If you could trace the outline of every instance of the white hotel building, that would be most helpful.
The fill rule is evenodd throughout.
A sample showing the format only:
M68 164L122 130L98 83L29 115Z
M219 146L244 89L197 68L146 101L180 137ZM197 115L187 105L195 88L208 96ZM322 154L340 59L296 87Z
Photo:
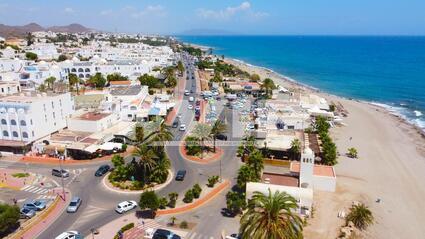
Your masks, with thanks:
M74 112L74 103L70 93L56 94L37 94L33 92L22 93L5 96L0 98L0 152L24 153L30 150L33 142L41 139L53 133L66 127L67 118Z

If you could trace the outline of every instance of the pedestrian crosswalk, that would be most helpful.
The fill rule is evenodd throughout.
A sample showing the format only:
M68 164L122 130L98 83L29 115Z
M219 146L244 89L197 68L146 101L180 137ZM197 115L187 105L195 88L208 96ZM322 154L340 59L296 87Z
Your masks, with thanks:
M36 198L38 199L51 200L55 199L56 195L41 195Z
M40 195L48 193L51 190L43 187L39 187L34 185L27 185L22 188L21 187L21 191L24 191L36 194L40 194Z

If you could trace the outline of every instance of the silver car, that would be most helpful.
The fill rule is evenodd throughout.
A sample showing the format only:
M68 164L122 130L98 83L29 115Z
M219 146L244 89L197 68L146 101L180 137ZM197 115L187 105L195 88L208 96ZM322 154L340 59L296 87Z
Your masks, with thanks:
M21 208L20 213L20 217L23 218L29 218L27 219L34 217L36 213L34 210L27 208L23 207L25 208Z
M82 200L78 197L73 197L70 202L69 206L67 207L67 211L68 213L72 213L76 212L81 204Z

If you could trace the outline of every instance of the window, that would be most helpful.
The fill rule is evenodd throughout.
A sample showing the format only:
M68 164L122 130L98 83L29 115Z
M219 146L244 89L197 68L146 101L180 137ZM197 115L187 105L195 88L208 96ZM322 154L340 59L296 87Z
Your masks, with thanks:
M30 120L30 124L33 125L33 122L31 118Z
M7 121L5 119L1 119L1 124L3 125L7 125Z
M55 118L55 112L53 112L53 118Z
M28 133L26 132L22 132L22 137L24 138L28 138Z
M35 133L34 135L34 131L32 131L32 137L34 137Z
M54 102L53 101L51 102L52 108L54 108Z
M26 126L26 122L23 120L21 120L20 123L21 126Z
M8 137L9 136L8 131L3 131L3 136Z
M13 131L12 134L13 137L18 137L18 133L15 131Z
M11 121L11 125L17 125L16 120L12 119Z

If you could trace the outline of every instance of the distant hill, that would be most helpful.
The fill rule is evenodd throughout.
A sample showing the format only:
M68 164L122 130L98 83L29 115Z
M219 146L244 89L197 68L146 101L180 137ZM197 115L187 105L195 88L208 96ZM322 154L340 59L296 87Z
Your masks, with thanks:
M225 30L215 29L193 29L185 31L179 33L175 35L194 35L198 36L205 35L205 36L212 35L238 35L238 33Z
M28 32L42 31L65 32L71 33L84 32L88 32L93 30L82 25L74 23L69 25L63 26L54 26L45 28L36 23L31 23L26 25L20 26L12 26L1 24L0 25L0 36L7 38L10 37L21 37L25 36Z

